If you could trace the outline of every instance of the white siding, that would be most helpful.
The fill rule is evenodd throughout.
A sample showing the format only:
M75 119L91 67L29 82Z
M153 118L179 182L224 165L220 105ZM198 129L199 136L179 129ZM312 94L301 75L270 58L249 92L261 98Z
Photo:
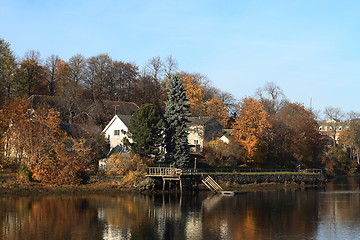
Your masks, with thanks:
M110 147L111 149L116 146L120 144L123 144L123 140L126 135L125 133L124 135L124 130L126 133L128 129L126 126L121 120L119 117L115 116L114 118L106 128L104 131L106 137L110 144ZM120 130L120 135L115 135L115 130Z

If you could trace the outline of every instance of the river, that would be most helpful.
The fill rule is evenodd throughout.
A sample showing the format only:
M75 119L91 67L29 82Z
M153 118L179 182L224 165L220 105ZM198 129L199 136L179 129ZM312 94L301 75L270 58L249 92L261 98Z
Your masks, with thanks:
M313 239L324 240L336 239L347 240L360 239L360 178L347 178L335 179L329 182L325 188L248 190L245 194L230 196L213 195L209 192L201 192L197 194L145 195L125 193L101 195L72 196L66 195L0 197L0 239L13 240L57 240L72 239L76 240L119 239L232 239L258 240L265 239Z

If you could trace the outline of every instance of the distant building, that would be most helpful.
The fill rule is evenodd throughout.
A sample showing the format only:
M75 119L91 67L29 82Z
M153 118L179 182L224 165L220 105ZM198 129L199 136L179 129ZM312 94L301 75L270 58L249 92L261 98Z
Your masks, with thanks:
M223 126L216 118L212 117L190 117L189 119L190 123L188 124L189 130L188 140L190 149L190 152L198 153L199 152L203 152L204 146L206 143L221 137L223 136Z
M321 134L328 137L338 143L344 130L348 127L348 122L344 122L340 120L334 119L328 119L330 120L320 121L318 122L319 128L318 128Z

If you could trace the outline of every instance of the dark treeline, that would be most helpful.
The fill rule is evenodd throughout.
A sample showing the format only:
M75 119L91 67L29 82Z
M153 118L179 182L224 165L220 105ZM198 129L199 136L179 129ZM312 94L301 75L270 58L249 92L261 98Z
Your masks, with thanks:
M79 115L83 115L85 101L91 101L90 107L97 101L117 101L134 102L139 106L145 103L150 103L154 105L159 113L163 112L166 99L165 89L167 80L171 75L178 74L185 76L191 76L193 83L201 84L204 91L203 101L207 101L217 97L229 108L233 108L235 100L230 94L224 93L210 85L205 76L198 74L191 74L179 71L177 61L170 56L163 60L158 57L151 58L141 69L136 64L112 59L107 53L87 58L79 54L73 56L67 62L56 55L52 55L42 60L38 51L28 51L23 58L17 59L11 50L10 43L0 39L0 105L6 101L17 97L26 98L35 95L41 95L58 96L64 107L61 111L63 119L71 123Z

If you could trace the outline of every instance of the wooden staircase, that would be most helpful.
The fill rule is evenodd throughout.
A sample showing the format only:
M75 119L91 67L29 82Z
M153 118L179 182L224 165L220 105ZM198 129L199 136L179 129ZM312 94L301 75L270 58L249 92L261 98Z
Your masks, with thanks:
M207 187L212 191L216 193L220 193L224 191L222 187L217 183L215 181L211 176L208 176L203 179L202 180L202 181L206 187Z

